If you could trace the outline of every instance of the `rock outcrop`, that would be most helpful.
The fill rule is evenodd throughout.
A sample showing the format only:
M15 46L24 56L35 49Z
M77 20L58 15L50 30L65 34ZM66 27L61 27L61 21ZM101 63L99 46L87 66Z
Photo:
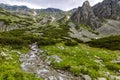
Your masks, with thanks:
M93 10L96 16L97 16L102 19L107 18L107 19L111 19L120 20L120 0L105 0L101 3L99 3L94 6L93 5Z
M67 33L69 34L69 36L73 38L75 38L83 42L87 42L93 40L91 39L96 39L97 37L97 35L81 27L78 29L76 29L76 25L70 22L68 25L70 26L69 30L71 31Z
M99 37L107 37L113 35L113 36L118 35L120 35L120 21L113 20L107 19L106 21L100 28L96 29L96 33L97 31L99 33Z
M88 25L91 29L95 30L96 28L100 27L100 23L99 19L95 16L91 7L88 1L85 1L83 4L83 6L78 8L76 12L75 10L75 12L71 17L71 19L74 23L79 24L83 24Z

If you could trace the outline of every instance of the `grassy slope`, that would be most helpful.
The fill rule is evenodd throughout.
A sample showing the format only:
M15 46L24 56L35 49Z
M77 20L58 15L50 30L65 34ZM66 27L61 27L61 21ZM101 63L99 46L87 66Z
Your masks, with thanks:
M19 55L18 53L27 53L25 52L29 50L25 48L20 50L21 49L17 50L14 50L10 47L9 46L5 47L4 48L0 46L0 80L42 80L40 78L36 78L33 74L29 74L22 71L21 70L20 68Z
M111 74L115 74L113 73L120 69L120 65L118 64L111 63L111 61L117 57L119 55L120 57L120 51L113 51L105 49L93 48L88 46L84 44L79 44L78 46L70 47L66 46L62 44L55 44L57 45L49 46L42 47L43 50L47 50L49 52L46 54L51 55L55 54L58 55L61 59L62 57L62 62L58 63L53 63L53 66L56 68L69 71L73 73L75 75L79 75L80 73L87 74L88 74L93 78L104 76L105 76L105 72L110 72ZM98 60L102 60L99 64L99 62L97 63L96 61Z
M20 17L16 15L12 14L11 13L0 8L0 21L2 21L7 25L18 25L18 24L23 26L24 27L31 26L34 21L29 17L30 18L26 17L27 18Z

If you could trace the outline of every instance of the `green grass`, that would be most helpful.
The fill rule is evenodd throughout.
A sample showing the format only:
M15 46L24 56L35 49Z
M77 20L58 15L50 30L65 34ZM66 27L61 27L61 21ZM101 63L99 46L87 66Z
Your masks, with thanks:
M0 80L41 80L41 79L36 77L32 74L26 73L23 71L22 71L20 67L19 56L18 52L21 53L25 53L29 50L26 48L19 50L12 49L10 46L4 47L4 48L0 46ZM1 55L4 54L6 55Z
M120 51L112 51L105 49L93 48L88 46L84 44L80 44L77 46L69 47L71 46L66 46L62 44L57 44L53 46L46 46L42 47L43 50L47 50L48 51L47 53L48 55L52 55L55 54L59 56L62 60L60 63L54 63L53 61L52 65L55 68L69 71L75 75L80 75L80 73L87 74L91 76L93 78L104 76L105 76L104 72L111 72L109 73L114 74L114 71L117 71L117 69L120 69L120 65L118 64L112 63L110 62L118 56L119 55L120 57ZM94 60L102 60L102 62L98 63ZM62 47L60 50L61 45ZM111 65L108 65L109 64Z

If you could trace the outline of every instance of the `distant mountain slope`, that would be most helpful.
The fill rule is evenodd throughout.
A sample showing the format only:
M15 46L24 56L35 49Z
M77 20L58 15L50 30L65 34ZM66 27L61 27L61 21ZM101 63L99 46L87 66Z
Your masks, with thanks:
M0 31L7 31L20 28L24 28L30 26L31 26L34 21L33 19L29 17L30 18L26 17L21 17L17 15L11 13L7 11L0 8Z
M26 6L20 6L14 5L14 6L6 4L1 3L0 6L2 8L11 12L12 13L22 15L31 16L29 15L33 14L33 11Z
M10 5L1 3L0 6L2 8L6 10L8 10L15 13L21 13L23 14L27 13L25 14L30 13L28 14L32 13L30 14L34 13L35 10L38 14L41 13L46 13L50 12L51 13L58 12L62 12L62 10L54 8L40 9L33 9L29 8L26 6L22 6L12 5L14 6Z
M13 6L1 3L0 6L1 8L12 11L23 10L28 10L30 9L26 6L19 6L15 5Z
M39 13L40 12L62 12L62 10L54 8L49 8L45 9L35 9L35 11Z

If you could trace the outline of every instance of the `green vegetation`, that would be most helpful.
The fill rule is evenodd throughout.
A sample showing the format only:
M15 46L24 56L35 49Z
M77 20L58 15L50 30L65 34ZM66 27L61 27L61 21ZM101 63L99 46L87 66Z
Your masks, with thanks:
M5 46L4 48L0 46L0 80L42 80L40 78L36 78L33 74L26 73L21 70L20 67L19 57L20 53L27 53L25 52L29 50L26 48L17 50L13 49L9 46Z
M88 46L84 44L80 44L76 46L66 46L62 44L55 44L57 45L47 46L42 47L43 50L47 50L48 51L47 54L49 55L53 55L55 54L59 56L62 60L60 63L57 63L53 62L52 65L54 68L64 70L70 71L72 73L77 76L81 74L81 73L90 75L93 79L97 77L102 77L102 76L106 77L105 74L105 72L110 72L111 74L115 74L114 71L116 72L120 69L120 65L115 63L112 63L111 61L118 57L119 55L120 57L120 52L118 51L112 51L105 49L93 48Z
M61 27L65 27L63 29L61 28L57 28L53 26L53 27L50 25L49 25L45 27L41 27L37 28L37 30L33 28L31 29L28 28L24 29L18 29L5 32L0 32L0 45L4 46L5 45L9 45L16 49L23 48L21 47L28 46L30 44L35 43L33 42L38 42L39 47L41 45L45 46L43 45L53 45L57 43L63 42L64 41L68 41L64 43L68 44L66 43L69 42L69 43L71 42L67 40L63 37L67 37L69 35L65 32L69 30L68 29L67 30L65 25L61 25ZM39 34L41 33L44 35L40 36L34 35L34 32L32 34L32 30L33 30L37 31L35 33L38 32ZM75 44L77 44L77 42L75 41L72 42ZM26 33L29 32L31 33Z
M111 36L109 37L103 38L90 41L91 42L88 42L89 45L93 47L105 48L113 50L120 50L120 36Z
M56 54L57 55L63 60L59 63L52 62L51 67L52 65L55 69L59 69L71 72L73 74L78 77L81 73L90 75L93 79L99 77L107 77L104 72L110 72L111 75L113 75L120 70L120 64L114 63L111 61L117 59L120 55L120 36L113 36L105 38L94 40L91 41L85 44L82 44L80 40L70 38L68 34L69 30L69 26L65 24L67 24L67 22L60 22L60 24L53 24L47 23L43 25L40 25L36 23L30 18L23 18L16 15L14 15L8 12L1 9L0 10L0 21L3 21L6 25L10 25L19 24L24 26L26 28L22 29L17 29L9 31L4 32L0 32L0 80L41 80L37 78L32 74L29 74L22 71L21 70L20 68L19 55L18 53L25 53L29 50L26 47L30 44L35 43L33 42L38 42L38 46L47 51L46 54L49 55L47 56ZM81 27L90 31L93 32L93 31L83 24L80 25L75 28L79 29ZM42 14L38 19L36 19L37 22L41 21L41 19L46 14ZM117 51L111 51L113 50L119 50ZM37 33L38 35L35 34Z
M84 24L80 24L79 26L85 29L90 30L91 30L88 26Z
M19 48L17 49L24 47L24 46L28 46L28 44L30 44L34 42L36 41L34 40L38 39L34 36L30 34L29 35L25 35L25 30L23 29L19 30L21 29L16 29L18 30L14 30L7 32L1 32L0 35L0 44L3 46L8 45L13 47L14 48Z
M4 25L18 25L24 27L26 27L31 26L34 21L32 18L24 17L26 18L21 17L17 15L12 14L9 12L2 9L0 9L0 21L2 21L6 24Z
M74 46L78 45L78 42L74 40L67 40L63 43L67 46Z

